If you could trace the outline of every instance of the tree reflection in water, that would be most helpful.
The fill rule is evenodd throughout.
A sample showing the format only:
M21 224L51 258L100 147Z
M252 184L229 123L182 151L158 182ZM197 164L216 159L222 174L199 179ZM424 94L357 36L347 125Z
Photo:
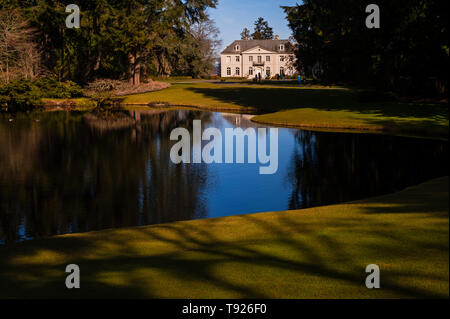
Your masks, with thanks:
M291 166L286 177L287 183L292 184L292 191L289 197L289 209L296 209L314 206L332 204L364 198L370 196L385 194L403 189L407 185L411 185L426 181L428 179L448 174L445 170L448 153L447 142L367 134L333 134L327 133L295 130L293 134L296 142L292 155Z
M0 124L0 149L4 152L0 158L0 239L6 243L22 239L48 236L64 233L165 222L205 217L206 210L201 199L204 195L204 187L207 177L205 165L188 166L171 164L169 156L170 142L167 138L174 127L190 127L194 118L208 123L209 113L187 111L173 112L149 111L126 114L122 112L106 118L92 114L73 116L62 113L46 117L38 123L25 119L15 121L13 125Z

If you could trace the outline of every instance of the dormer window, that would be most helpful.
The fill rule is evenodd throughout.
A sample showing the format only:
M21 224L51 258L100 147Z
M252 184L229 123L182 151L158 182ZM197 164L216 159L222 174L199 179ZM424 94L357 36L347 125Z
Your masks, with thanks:
M279 50L282 51L284 51L284 44L280 44L279 46Z
M239 45L235 45L235 51L240 51L240 46Z

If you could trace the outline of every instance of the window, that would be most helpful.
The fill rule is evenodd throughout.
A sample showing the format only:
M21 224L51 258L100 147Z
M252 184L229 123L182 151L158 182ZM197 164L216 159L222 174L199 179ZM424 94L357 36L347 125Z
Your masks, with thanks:
M262 56L258 56L257 58L257 62L260 63L262 62Z
M236 56L236 62L240 62L240 56Z
M280 67L280 75L283 76L285 75L284 67Z
M236 67L236 75L239 76L240 76L240 68L238 67Z
M266 73L267 77L270 77L271 75L270 71L270 67L267 67L266 69Z
M253 56L249 56L249 62L252 62L253 60Z
M249 75L252 76L253 74L253 68L251 67L249 67Z
M240 50L240 46L239 45L235 45L235 51L239 51Z
M227 67L227 75L230 76L231 76L231 68L229 67Z
M279 46L279 50L282 51L284 51L284 44L280 44Z
M231 56L227 56L226 58L226 62L229 63L231 63Z
M284 62L285 61L285 57L284 56L280 56L280 62Z
M270 56L266 56L266 62L270 62Z

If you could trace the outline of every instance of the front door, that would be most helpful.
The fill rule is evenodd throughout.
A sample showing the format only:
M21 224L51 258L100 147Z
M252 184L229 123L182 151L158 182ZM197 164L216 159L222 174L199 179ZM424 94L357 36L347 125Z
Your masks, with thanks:
M261 75L262 77L262 70L260 68L256 68L255 71L255 77L257 78Z

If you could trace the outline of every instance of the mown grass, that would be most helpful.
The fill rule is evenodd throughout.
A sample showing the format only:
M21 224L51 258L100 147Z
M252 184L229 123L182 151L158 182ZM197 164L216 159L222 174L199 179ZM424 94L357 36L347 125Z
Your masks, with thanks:
M226 87L230 87L230 85L209 83L174 83L169 88L160 91L134 95L126 97L123 102L128 105L139 104L162 103L166 103L177 106L195 106L209 110L230 110L239 112L246 111L250 112L255 110L254 108L245 106L239 105L230 100L212 97L208 97L207 95L197 92L196 89L216 89L220 90Z
M352 130L362 132L376 132L394 134L403 134L430 137L448 138L449 116L448 104L415 103L397 102L360 102L358 90L332 87L298 87L290 86L213 83L186 83L184 84L174 84L166 90L130 96L125 99L123 103L132 104L145 104L159 102L165 102L173 105L194 106L209 110L222 110L238 112L254 112L258 114L253 120L260 123L285 126L289 126L310 129Z
M94 297L231 298L358 298L449 297L449 207L448 176L410 188L398 193L351 203L294 211L266 213L200 220L159 225L61 236L0 247L0 297ZM70 263L78 264L81 270L81 289L65 289L65 266ZM365 267L369 264L378 264L381 271L381 289L367 289L365 285Z

